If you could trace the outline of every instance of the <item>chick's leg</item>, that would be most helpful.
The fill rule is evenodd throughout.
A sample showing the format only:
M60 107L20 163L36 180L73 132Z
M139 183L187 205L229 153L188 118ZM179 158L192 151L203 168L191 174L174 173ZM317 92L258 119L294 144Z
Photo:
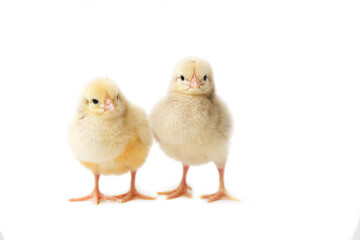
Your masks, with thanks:
M238 201L239 200L229 195L226 190L224 184L224 168L218 168L219 176L219 188L218 192L214 194L206 195L201 196L202 199L208 199L208 201L209 203L215 201L223 199L226 199Z
M167 197L168 201L170 199L176 198L181 196L185 196L190 198L193 196L187 191L192 189L188 186L186 182L186 177L189 166L183 165L183 174L182 179L180 184L175 190L164 192L158 192L159 195L168 195Z
M93 199L93 201L97 204L99 204L100 200L116 200L116 198L103 195L99 190L99 184L98 186L100 174L94 174L95 183L94 184L94 189L89 195L82 197L69 199L70 202L84 201Z
M132 171L131 174L131 186L129 192L125 194L118 195L113 197L117 199L122 199L122 203L124 203L131 200L138 199L154 200L155 198L143 195L136 191L135 185L136 171Z

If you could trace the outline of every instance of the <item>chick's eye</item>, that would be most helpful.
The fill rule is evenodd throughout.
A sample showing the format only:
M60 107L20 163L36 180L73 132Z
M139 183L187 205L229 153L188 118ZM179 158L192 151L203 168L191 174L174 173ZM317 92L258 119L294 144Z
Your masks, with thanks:
M117 100L119 100L119 95L116 96Z
M182 75L180 75L181 82L182 81L186 80L184 79L186 78Z
M203 79L205 82L208 78L207 75L205 75Z
M90 101L94 104L98 104L99 101L97 99L93 99Z

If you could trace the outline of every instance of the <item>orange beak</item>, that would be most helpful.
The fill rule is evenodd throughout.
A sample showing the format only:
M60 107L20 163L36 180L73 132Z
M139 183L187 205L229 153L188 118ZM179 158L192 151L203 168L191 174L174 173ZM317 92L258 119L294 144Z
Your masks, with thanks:
M191 80L190 81L189 87L192 88L200 88L200 81L198 77L197 77L195 73L193 74L195 75L193 75Z
M102 108L106 111L112 111L116 108L115 107L113 100L111 98L107 97L105 102L105 106Z

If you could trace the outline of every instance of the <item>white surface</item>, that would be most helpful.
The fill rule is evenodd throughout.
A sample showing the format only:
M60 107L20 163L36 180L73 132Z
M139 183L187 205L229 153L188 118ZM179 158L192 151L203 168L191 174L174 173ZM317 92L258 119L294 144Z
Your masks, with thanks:
M25 239L139 239L147 237L162 239L212 238L257 240L261 239L294 240L344 240L352 238L360 215L360 154L359 150L360 138L360 70L360 10L358 1L306 1L220 1L130 1L126 4L115 1L22 1L1 1L0 6L0 72L2 108L0 122L0 225L6 240ZM66 129L76 107L79 92L87 81L96 75L106 75L116 80L127 97L150 112L152 106L167 90L172 69L177 60L188 54L207 58L213 66L218 94L228 103L235 121L235 129L225 178L228 191L242 201L208 204L200 199L198 195L215 192L218 185L217 171L213 165L189 168L188 182L193 188L194 198L167 201L161 196L155 201L135 201L124 204L105 202L96 207L90 203L68 203L67 198L85 195L91 191L93 182L92 175L75 161L66 143ZM142 193L153 195L158 191L170 189L177 185L181 176L180 164L167 158L155 144L145 165L138 173L137 186ZM101 178L100 187L104 193L115 194L127 191L129 184L129 175Z
M360 240L360 223L359 221L356 231L352 240Z

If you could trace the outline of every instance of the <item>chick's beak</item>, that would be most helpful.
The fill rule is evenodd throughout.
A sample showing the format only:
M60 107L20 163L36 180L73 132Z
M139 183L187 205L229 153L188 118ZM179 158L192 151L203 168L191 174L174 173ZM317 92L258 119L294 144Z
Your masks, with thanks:
M115 107L113 100L111 98L107 97L105 102L105 106L102 108L106 111L112 111L116 108Z
M190 79L189 87L192 88L200 88L200 81L198 77L194 74L192 77L191 81Z

